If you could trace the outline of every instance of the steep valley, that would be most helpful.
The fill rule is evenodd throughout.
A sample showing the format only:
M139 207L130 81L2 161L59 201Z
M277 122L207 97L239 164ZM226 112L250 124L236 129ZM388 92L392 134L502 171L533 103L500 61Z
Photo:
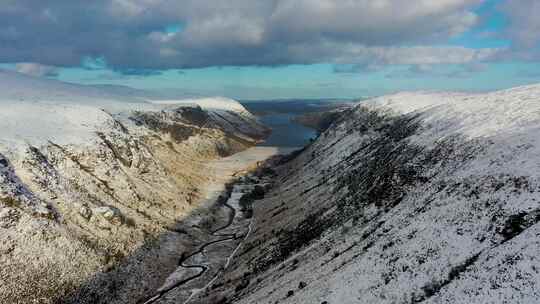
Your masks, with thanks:
M220 98L156 101L122 100L109 94L96 102L96 92L49 81L41 86L53 86L61 100L33 100L46 92L13 92L0 103L5 109L0 114L0 224L0 298L2 303L142 303L242 304L313 303L322 304L379 303L536 303L540 298L540 229L540 86L529 86L482 94L411 92L374 98L332 113L331 123L324 115L310 118L310 122L325 121L318 138L302 149L255 146L267 137L269 130L236 101ZM85 96L94 101L81 103ZM23 103L26 113L17 109Z
M311 145L274 168L277 174L273 189L262 199L254 201L254 229L226 273L204 293L190 303L447 303L536 303L540 298L539 243L538 239L540 187L538 182L540 151L538 132L540 125L540 90L537 85L484 94L434 93L403 93L366 101L346 112Z
M207 203L216 192L220 192L235 172L246 169L278 151L268 149L249 154L232 166L220 165L213 161L247 149L267 136L268 129L263 126L237 102L223 99L204 99L152 104L131 96L128 103L119 96L107 93L97 96L95 89L1 72L0 152L0 298L2 303L131 303L143 299L160 287L168 276L176 269L181 251L189 249L197 235L185 235L184 228L206 217L213 204Z
M540 304L540 0L22 0L0 0L0 304Z

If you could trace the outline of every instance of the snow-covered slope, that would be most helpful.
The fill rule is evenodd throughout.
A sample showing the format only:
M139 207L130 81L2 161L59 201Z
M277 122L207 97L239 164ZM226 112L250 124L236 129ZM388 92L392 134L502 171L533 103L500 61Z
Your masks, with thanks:
M204 109L225 110L243 112L249 113L241 104L234 100L228 98L218 97L211 98L207 98L185 99L178 100L172 99L153 99L149 101L156 104L167 104L174 105L178 104L187 103L196 104L200 106Z
M194 303L207 303L211 300L229 303L536 303L540 301L540 149L540 86L528 86L485 94L411 92L382 97L365 102L345 114L313 144L277 169L277 181L273 190L255 204L254 232L224 276Z
M88 143L92 136L98 131L112 127L115 123L113 118L129 116L133 112L155 112L182 107L201 107L209 112L218 112L228 116L233 122L243 117L253 121L257 120L235 100L219 97L205 98L180 99L164 101L160 100L158 94L142 90L133 89L128 87L108 86L88 86L66 83L55 80L31 77L18 73L4 70L0 70L0 131L0 140L4 149L17 147L17 142L39 145L51 140L57 143L68 144L81 144ZM243 124L241 119L239 125Z
M35 78L0 70L0 266L0 303L60 303L65 295L99 276L108 276L107 282L126 297L145 296L145 288L153 291L161 282L158 278L177 266L164 253L183 241L177 232L171 231L179 219L194 210L210 177L203 167L207 161L245 149L257 143L266 135L267 129L238 105L234 108L235 101L229 100L223 107L216 98L212 109L202 109L195 100L179 101L173 105L151 104L148 96L138 97L138 91L127 88L98 88L64 83L53 80ZM93 285L89 293L79 296L78 303L97 303L98 299L108 302L104 295L113 296L112 287ZM110 272L127 257L137 261L125 264L121 271Z
M508 133L524 131L532 126L537 125L540 118L540 85L520 87L486 94L471 95L455 93L403 93L379 98L369 101L367 104L375 108L386 108L401 114L405 114L415 111L429 112L426 116L425 122L435 124L440 120L444 122L454 122L453 127L445 126L445 133L457 133L473 137L490 136L500 133Z

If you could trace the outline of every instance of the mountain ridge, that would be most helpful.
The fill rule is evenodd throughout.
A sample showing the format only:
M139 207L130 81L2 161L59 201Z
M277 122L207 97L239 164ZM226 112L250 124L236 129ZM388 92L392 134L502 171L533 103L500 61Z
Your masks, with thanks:
M245 244L231 268L213 288L190 304L216 301L226 303L524 303L537 302L540 276L535 252L539 251L540 188L539 87L535 85L484 94L444 93L401 93L365 101L345 113L311 145L296 155L293 160L276 168L276 185L264 198L254 203L254 232Z
M10 89L0 91L0 130L0 264L4 265L0 271L0 298L10 303L58 303L90 280L95 284L76 301L112 301L117 295L109 290L114 287L124 298L144 297L146 290L159 287L160 278L176 267L175 254L168 249L186 246L186 240L176 231L179 220L196 212L201 206L206 189L220 173L205 165L212 160L245 150L263 139L269 132L250 114L232 106L219 107L219 99L209 99L214 102L212 109L204 109L193 100L169 105L160 105L143 102L128 96L124 99L109 94L95 95L94 90L50 80L33 78L1 72L0 86Z

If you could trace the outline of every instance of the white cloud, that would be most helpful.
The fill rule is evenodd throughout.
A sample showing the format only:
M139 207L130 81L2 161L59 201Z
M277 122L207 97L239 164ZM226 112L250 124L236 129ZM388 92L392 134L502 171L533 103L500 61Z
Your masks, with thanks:
M18 63L15 68L17 72L25 74L36 77L54 77L58 76L58 68L51 66L44 65L37 63Z
M515 42L517 47L531 47L536 46L540 41L540 18L537 17L540 15L540 2L536 0L508 0L502 7L503 12L508 16L510 23L508 28L506 31L509 37Z
M445 78L468 78L477 73L485 71L488 67L484 64L480 63L465 63L467 64L458 65L453 67L434 65L423 64L413 65L409 65L408 67L392 71L391 71L384 76L389 79L398 78L426 78L424 77L432 78L436 77Z
M302 37L324 37L328 39L355 41L366 45L383 44L394 44L406 41L423 41L437 39L445 39L449 36L456 35L465 31L476 24L478 18L470 9L482 0L423 0L419 1L401 0L347 0L279 0L270 18L268 24L270 31L277 35L302 39Z
M512 47L506 55L507 57L516 58L527 60L540 60L540 17L540 1L534 0L507 0L504 4L500 6L501 10L507 17L508 25L504 32L505 38L509 39L512 43Z
M16 31L0 32L0 62L38 62L49 65L64 66L79 65L83 58L103 57L112 68L164 69L230 65L265 65L306 64L324 62L368 65L409 64L464 63L485 60L497 50L478 50L454 47L432 47L443 44L451 37L461 34L477 24L478 18L473 9L484 0L266 0L262 1L246 0L215 1L211 0L103 0L89 1L82 5L71 0L44 1L18 0L0 8L0 28L14 27ZM179 33L168 33L163 29L170 24L182 24ZM80 13L91 10L92 14Z
M326 61L338 64L357 64L367 66L396 65L423 65L446 64L465 64L473 62L480 62L489 60L495 57L501 50L496 48L474 49L452 46L428 46L394 47L390 46L386 47L367 47L362 45L350 44L344 45L333 43L328 43L317 46L303 45L289 52L313 58L322 58Z
M404 64L419 65L442 64L463 64L480 61L485 61L494 57L500 50L487 48L485 49L471 49L463 47L445 46L447 47L417 46L415 47L399 47L377 48L372 49L373 56L382 62L388 64Z

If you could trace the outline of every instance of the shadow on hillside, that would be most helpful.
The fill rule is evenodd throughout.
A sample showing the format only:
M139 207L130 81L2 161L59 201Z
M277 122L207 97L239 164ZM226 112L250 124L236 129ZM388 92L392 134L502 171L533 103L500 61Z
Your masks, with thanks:
M144 244L123 259L115 266L98 273L88 279L80 286L75 287L68 295L60 295L54 300L56 304L142 303L157 294L157 289L161 287L169 275L174 272L185 255L194 252L202 244L213 238L211 232L227 223L229 211L224 204L231 193L232 186L240 177L236 176L225 188L221 193L216 193L212 199L212 207L200 207L196 208L183 218L179 219L173 226L167 228L165 232L156 237L148 236ZM290 154L283 156L275 156L260 164L254 173L273 163L277 163L281 159L291 158ZM279 149L278 154L289 152L290 148L285 151Z

